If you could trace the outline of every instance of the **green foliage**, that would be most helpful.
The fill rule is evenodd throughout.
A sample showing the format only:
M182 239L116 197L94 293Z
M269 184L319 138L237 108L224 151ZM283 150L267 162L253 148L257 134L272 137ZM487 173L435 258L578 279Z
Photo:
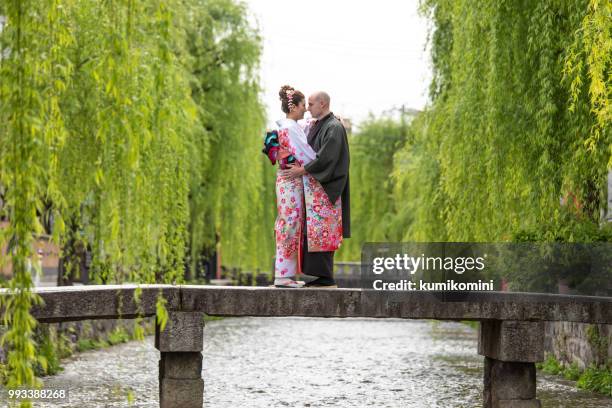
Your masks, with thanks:
M591 366L585 370L577 381L577 386L580 388L591 391L598 392L612 398L612 368L599 368Z
M552 355L548 355L546 359L543 363L538 363L537 368L548 374L557 375L564 377L566 379L574 381L578 380L581 372L576 363L572 363L572 364L566 367L562 364Z
M102 338L92 337L87 336L93 336L93 334L88 335L84 335L88 337L79 338L76 345L76 350L80 352L95 350L128 342L131 340L140 340L136 331L131 335L126 329L120 326L116 326L112 331ZM65 356L60 355L60 359Z
M63 367L59 364L61 359L71 356L73 352L70 341L66 336L58 332L55 328L48 325L42 325L37 327L37 331L38 347L37 351L38 363L35 367L36 374L40 376L53 375L63 371Z
M47 173L43 158L47 152L42 140L54 143L57 136L44 121L48 107L45 92L54 87L48 87L42 92L45 81L51 74L50 66L40 62L40 52L49 45L48 41L56 39L45 37L44 17L29 10L37 4L29 1L8 1L4 6L4 11L9 23L5 26L0 39L0 52L4 52L7 43L11 43L10 54L7 58L3 55L0 66L0 136L0 182L5 188L6 207L2 215L7 216L9 207L11 223L8 228L0 233L0 247L7 245L11 255L13 278L7 284L10 296L1 302L4 309L2 317L3 324L8 325L8 329L1 341L8 346L7 367L7 388L21 385L36 386L41 383L35 378L34 367L38 363L33 335L36 322L29 312L31 306L37 301L31 291L34 260L31 253L32 233L42 230L35 211L39 208L39 199L45 192L44 180L40 175Z
M143 341L145 336L145 328L143 327L142 318L137 318L135 321L133 328L133 337L134 339L139 341Z
M358 260L361 243L372 241L482 241L612 242L612 226L601 224L601 215L606 209L606 178L610 163L612 140L609 101L612 84L610 78L611 36L610 2L582 0L508 1L469 1L423 0L420 9L434 24L430 37L433 68L430 105L404 128L402 122L388 117L370 118L351 139L351 171L353 238L344 243L339 256L345 260Z
M263 107L258 97L260 89L257 75L261 50L261 40L257 32L248 25L245 5L227 0L194 0L186 34L189 53L193 57L191 70L193 74L192 93L194 99L200 107L199 117L204 129L209 160L203 160L203 156L192 158L191 171L197 175L193 179L197 184L192 185L190 205L191 211L190 235L191 243L191 267L194 268L200 253L210 251L220 242L225 266L262 267L268 268L270 263L260 255L274 253L273 226L275 212L275 181L273 168L260 157L255 160L250 159L260 150L262 132L265 125Z
M260 254L273 253L274 181L272 171L260 161L244 161L258 151L264 123L263 106L259 99L259 81L256 74L261 51L261 38L248 22L245 6L232 0L57 0L29 1L13 0L2 3L2 13L8 21L0 36L0 184L3 197L0 218L8 220L8 228L0 230L0 247L8 244L9 251L1 262L11 261L14 277L5 284L11 295L3 302L3 323L10 327L2 339L8 346L8 386L37 385L34 369L41 361L37 356L33 333L37 323L28 312L37 299L32 293L32 275L38 264L31 248L35 234L43 232L42 220L64 251L68 271L80 268L78 255L85 248L92 252L91 279L97 283L131 282L148 283L183 283L186 264L192 272L201 254L207 255L221 243L226 264L247 267L270 264ZM157 304L162 325L167 317L162 301Z
M165 298L163 298L160 293L157 299L156 304L156 324L159 325L161 330L163 331L168 321L169 317L167 310L165 306L167 302Z
M465 321L461 321L461 323L466 325L473 329L474 330L478 330L480 323L479 321L471 321L463 320Z
M590 99L591 109L596 118L596 123L591 129L590 136L585 142L586 146L590 149L598 145L598 139L605 135L606 130L612 121L612 88L611 84L612 50L612 3L604 0L589 0L588 5L588 10L583 19L577 34L565 60L565 67L564 72L571 81L571 92L572 104L569 109L573 110L576 102L584 91L583 83L588 77L588 95ZM612 157L608 163L608 167L612 167Z
M364 241L375 242L400 240L402 236L401 224L396 222L393 214L404 210L406 202L396 202L393 197L393 179L389 176L393 173L394 167L399 166L395 153L409 138L409 116L401 115L398 121L390 115L379 118L371 117L361 124L359 132L350 136L351 156L351 232L352 238L344 241L338 255L339 259L352 261L360 259L361 246Z
M126 400L129 406L133 405L135 402L135 394L133 390L132 389L128 389L126 395Z
M599 326L594 324L588 326L586 330L587 339L600 361L604 361L607 357L608 349L609 345L608 342L608 338L606 335L602 335L599 331Z
M39 367L37 371L37 375L53 375L63 370L61 366L60 367L59 357L56 351L56 346L54 341L47 335L40 344L38 351Z
M104 340L98 340L88 338L84 339L78 339L76 348L78 352L82 352L104 348L109 346L108 342Z
M581 371L575 362L566 367L563 371L563 377L569 380L576 381L580 378L581 372Z
M433 22L434 30L431 37L434 72L429 106L412 120L400 144L389 136L399 134L400 121L387 118L371 119L351 141L352 153L353 238L342 249L343 259L358 260L360 244L368 241L549 242L595 243L612 241L612 224L601 222L606 209L606 185L612 138L610 119L600 120L606 109L600 88L610 95L609 55L601 56L601 50L607 50L610 37L609 22L600 21L609 8L584 1L462 1L432 0L423 2L421 9ZM510 267L498 269L509 282L511 290L557 291L561 282L567 285L577 294L603 294L609 275L605 267L590 271L584 269L584 259L588 253L604 261L609 251L605 245L565 246L564 258L542 265L542 259L560 251L562 245L541 245ZM581 64L589 69L576 69Z
M573 294L596 295L606 296L605 287L610 278L610 265L612 261L612 254L607 243L612 242L612 223L601 224L584 217L577 217L572 208L561 207L554 217L529 228L518 230L512 234L512 241L520 243L538 242L547 244L532 246L527 245L522 248L530 248L518 259L504 266L502 276L509 280L510 290L518 291L557 292L560 281L570 287ZM598 266L586 267L589 263L588 259L598 259Z
M563 365L553 356L549 354L544 362L537 364L537 368L548 374L559 375L569 380L576 381L579 388L603 394L607 396L612 396L612 370L608 367L600 367L590 366L584 370L580 370L575 362L567 367Z
M131 339L129 334L126 330L121 327L118 326L109 334L107 340L110 345L115 345L127 342Z
M580 242L584 243L607 242L612 242L612 224L599 225L597 222L587 219L576 218L575 213L563 208L556 213L554 218L544 220L540 223L529 228L522 229L517 231L512 234L512 241L519 242Z
M426 0L422 4L421 10L433 21L432 50L434 69L430 106L412 124L413 138L398 151L394 165L395 185L394 194L397 222L403 229L402 239L434 241L510 241L516 235L537 235L538 240L591 241L608 240L609 233L599 231L600 216L606 205L605 186L610 159L612 140L609 116L610 74L610 15L609 6L597 1L549 0L534 2L524 0L515 2Z
M560 375L564 369L563 366L553 355L549 354L543 363L536 363L536 367L546 373L554 375Z
M430 126L430 118L424 114L420 114L411 123L412 140L395 153L395 164L392 174L394 186L393 191L393 197L397 211L395 218L396 228L401 228L400 241L445 241L447 236L444 214L441 210L447 205L445 195L441 188L440 163L434 159L437 155L440 136L433 134L428 134L424 132Z

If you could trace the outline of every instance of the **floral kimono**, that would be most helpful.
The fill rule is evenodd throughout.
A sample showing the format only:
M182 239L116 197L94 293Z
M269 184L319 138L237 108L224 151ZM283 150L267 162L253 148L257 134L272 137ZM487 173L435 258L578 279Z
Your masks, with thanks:
M341 199L332 205L321 185L315 178L308 174L291 180L283 178L279 172L276 183L277 206L278 214L275 224L276 246L275 277L280 278L290 278L301 272L301 262L300 258L304 220L305 219L308 247L309 252L333 251L339 248L342 238ZM296 121L289 119L282 119L277 122L279 127L278 134L278 141L280 148L291 155L302 165L306 164L316 158L316 154L308 143L304 130Z

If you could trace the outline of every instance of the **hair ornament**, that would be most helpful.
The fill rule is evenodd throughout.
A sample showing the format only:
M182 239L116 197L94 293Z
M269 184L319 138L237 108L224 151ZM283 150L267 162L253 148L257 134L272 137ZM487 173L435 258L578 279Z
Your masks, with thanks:
M292 89L287 89L286 92L288 103L288 107L289 111L293 111L295 109L295 105L293 102L294 90Z

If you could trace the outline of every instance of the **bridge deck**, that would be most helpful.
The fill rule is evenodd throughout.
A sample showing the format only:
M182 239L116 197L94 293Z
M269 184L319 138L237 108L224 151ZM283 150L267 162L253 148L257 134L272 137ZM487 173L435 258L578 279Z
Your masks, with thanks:
M257 287L168 285L141 285L140 302L134 302L135 285L92 286L39 288L34 291L42 297L44 304L33 308L33 314L39 321L50 322L110 318L130 318L155 315L157 298L161 293L166 300L166 307L170 310L203 312L210 315L227 316L296 316L319 317L361 317L454 320L511 320L534 321L565 321L612 324L612 298L547 294L495 292L396 292L353 289L284 289Z

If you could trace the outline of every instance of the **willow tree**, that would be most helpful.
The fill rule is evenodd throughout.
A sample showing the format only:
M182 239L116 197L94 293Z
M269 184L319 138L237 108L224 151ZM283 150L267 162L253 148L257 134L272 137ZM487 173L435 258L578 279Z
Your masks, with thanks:
M411 196L420 205L414 211L407 238L462 241L477 240L490 241L511 239L520 230L537 230L539 239L576 239L571 226L596 225L605 206L605 182L610 160L611 139L609 102L610 92L610 2L560 0L497 2L432 0L423 2L423 11L433 21L432 50L434 77L431 87L431 103L424 115L415 122L415 139L399 153L403 158L395 171L397 184L408 187L404 195L397 193L395 197Z
M44 44L44 17L30 11L36 5L27 1L5 2L2 11L8 19L1 34L0 87L0 127L2 135L0 139L0 180L5 190L4 195L3 217L8 217L11 221L7 229L1 231L1 243L9 248L14 276L7 284L11 294L10 301L4 303L3 323L10 325L4 339L10 349L7 360L11 372L6 385L15 387L22 384L33 385L37 383L31 366L36 362L35 350L32 338L35 321L28 311L37 298L31 293L32 281L32 263L31 256L32 232L40 231L41 227L36 212L40 205L39 197L47 192L41 175L49 173L44 158L49 152L48 145L57 141L57 134L49 134L46 143L37 143L45 138L45 125L42 119L46 116L48 107L40 94L46 79L50 77L49 65L42 65L40 53L50 44Z
M338 255L339 259L353 261L359 261L361 248L364 242L387 242L401 240L401 226L406 225L409 220L405 220L401 223L397 223L396 213L404 208L404 202L396 208L399 203L394 198L394 185L391 175L396 165L394 155L410 138L410 124L411 116L402 114L399 119L390 113L381 117L369 116L367 120L360 124L359 131L350 136L351 156L351 166L350 170L351 182L351 238L344 241Z
M1 35L3 57L1 61L0 90L1 94L0 183L5 189L3 215L10 223L2 233L2 243L7 245L14 277L7 283L12 295L3 301L3 318L9 329L4 338L8 346L8 386L36 383L32 368L35 363L45 363L36 357L32 334L35 322L28 310L37 298L31 294L32 275L37 263L32 253L33 234L42 232L40 217L49 202L53 212L55 238L61 245L66 242L65 219L94 250L95 279L104 282L174 280L181 279L187 217L188 155L187 143L196 118L186 74L176 55L180 37L170 31L174 17L166 2L39 1L5 2L3 11L8 21ZM166 195L168 200L159 200L159 194Z
M0 181L4 196L0 216L10 224L0 231L0 245L9 247L2 260L12 262L13 278L6 283L10 296L2 297L3 323L9 326L4 339L9 350L7 386L36 385L33 366L46 363L36 356L32 334L36 323L29 310L38 299L32 293L32 277L38 261L32 252L33 236L42 231L41 219L46 219L57 241L67 253L76 241L92 250L91 278L100 283L123 282L182 282L186 250L195 237L211 237L210 231L220 231L237 264L255 264L260 249L272 240L258 239L263 233L264 201L259 198L271 187L263 181L271 176L264 171L256 146L264 125L255 72L260 54L258 34L248 26L244 7L229 1L167 0L119 0L104 2L90 0L3 1L1 11L7 20L0 36ZM239 166L249 160L256 164L247 168Z
M204 128L208 151L206 158L192 162L193 184L191 188L191 221L190 228L192 269L201 252L208 252L221 243L224 264L248 268L268 267L272 264L264 255L273 255L273 216L275 209L273 175L260 154L263 131L265 127L264 108L259 98L260 91L258 73L261 50L261 39L257 31L249 24L246 5L228 0L197 0L192 3L187 33L187 46L192 59L191 71L194 78L192 84L194 101L200 106L199 117Z
M182 64L183 47L181 32L174 28L174 22L181 19L181 2L112 2L80 1L73 3L71 23L74 28L75 42L64 51L70 56L74 72L71 85L62 101L65 127L70 137L60 151L60 177L58 183L65 201L64 211L73 228L92 248L94 255L93 278L101 282L130 280L148 282L181 280L188 212L189 159L197 122L196 107L190 96L189 78Z

